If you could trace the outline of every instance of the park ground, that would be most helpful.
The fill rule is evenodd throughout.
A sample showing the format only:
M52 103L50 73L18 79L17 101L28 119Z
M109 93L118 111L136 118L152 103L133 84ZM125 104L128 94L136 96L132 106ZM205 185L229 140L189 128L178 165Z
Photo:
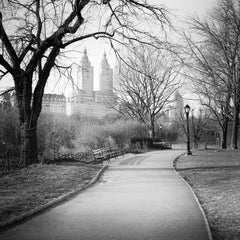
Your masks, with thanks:
M240 191L240 150L218 150L205 150L193 152L194 155L182 156L177 159L174 164L176 169L183 178L187 181L194 191L200 202L203 208L210 225L214 240L239 240L240 238Z
M51 202L67 194L76 190L84 188L97 174L100 170L101 166L86 165L86 164L70 162L72 163L48 164L35 164L25 168L13 171L0 177L0 225L17 217L24 215L33 210Z
M212 231L214 240L233 240L240 239L240 231L239 227L240 223L240 187L239 183L240 173L240 150L208 150L195 151L192 156L180 156L174 163L175 168L184 179L190 184L198 198L205 212ZM81 189L94 178L101 168L101 166L95 166L72 163L62 164L43 164L33 165L27 168L13 171L11 173L0 176L0 224L32 210L66 194L77 189Z

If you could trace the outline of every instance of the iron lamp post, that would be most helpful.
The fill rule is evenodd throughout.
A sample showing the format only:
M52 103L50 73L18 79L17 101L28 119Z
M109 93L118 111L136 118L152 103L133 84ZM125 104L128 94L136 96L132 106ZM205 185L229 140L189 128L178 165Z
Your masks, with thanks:
M192 152L190 150L190 140L189 125L189 118L190 106L188 105L187 104L184 108L186 116L187 124L187 153L185 154L190 155L192 155Z
M163 125L159 124L160 135L160 139L162 142L162 126Z

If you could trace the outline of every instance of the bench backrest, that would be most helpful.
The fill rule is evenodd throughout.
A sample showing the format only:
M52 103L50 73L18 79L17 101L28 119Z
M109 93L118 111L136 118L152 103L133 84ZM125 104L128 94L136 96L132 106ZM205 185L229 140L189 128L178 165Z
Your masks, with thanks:
M94 153L92 154L97 155L101 155L102 153L101 149L96 149L91 151Z

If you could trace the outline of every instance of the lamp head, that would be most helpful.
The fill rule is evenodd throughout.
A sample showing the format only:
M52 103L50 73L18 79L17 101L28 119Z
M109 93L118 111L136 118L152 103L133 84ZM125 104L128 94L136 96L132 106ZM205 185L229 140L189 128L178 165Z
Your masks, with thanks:
M190 111L190 107L187 103L187 106L186 104L184 108L185 112L185 113L189 113Z

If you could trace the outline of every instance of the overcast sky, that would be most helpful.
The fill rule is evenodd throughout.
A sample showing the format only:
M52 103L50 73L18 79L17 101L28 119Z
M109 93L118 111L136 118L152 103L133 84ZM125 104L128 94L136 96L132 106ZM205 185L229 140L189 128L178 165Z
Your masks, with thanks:
M212 6L217 0L162 0L158 1L154 0L155 1L151 0L150 1L156 2L154 3L160 2L164 4L169 8L174 10L175 13L180 15L182 16L195 13L201 15L206 13Z
M169 9L170 13L173 13L176 17L176 19L172 16L173 25L174 24L182 25L181 21L178 20L185 20L189 15L196 14L200 16L204 16L209 10L217 0L149 0L150 3L157 4L161 3ZM99 54L102 55L104 50L109 52L109 48L100 41L96 42L98 41L93 40L89 45L90 46L88 50L90 59L97 64L100 62L100 58L98 61L97 58L99 58ZM98 51L94 50L96 49L91 49L92 45L95 45L99 45ZM111 65L115 64L114 58L109 58ZM84 48L87 45L84 43L82 47Z

